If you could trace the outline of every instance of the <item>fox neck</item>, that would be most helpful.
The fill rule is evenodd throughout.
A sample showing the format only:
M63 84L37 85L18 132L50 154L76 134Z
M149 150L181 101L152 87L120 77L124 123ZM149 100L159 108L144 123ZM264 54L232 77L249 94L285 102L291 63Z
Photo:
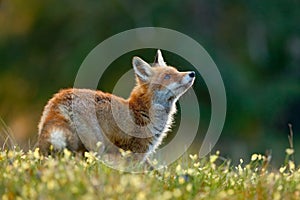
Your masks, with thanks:
M154 96L156 96L153 92L149 91L147 86L136 86L133 90L130 96L128 101L130 110L133 115L136 125L142 126L146 126L150 133L154 138L158 140L162 140L166 133L169 129L172 122L172 117L176 110L175 102L168 102L159 100Z

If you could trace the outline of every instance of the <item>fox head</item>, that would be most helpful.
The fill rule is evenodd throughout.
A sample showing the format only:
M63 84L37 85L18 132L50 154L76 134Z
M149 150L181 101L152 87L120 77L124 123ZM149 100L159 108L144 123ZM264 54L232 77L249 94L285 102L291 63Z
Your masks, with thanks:
M133 67L136 75L137 83L136 90L133 91L134 94L137 90L141 92L146 96L151 97L151 104L156 104L160 105L164 107L171 107L178 99L182 95L192 86L195 79L195 72L191 71L183 72L179 72L175 67L167 66L163 58L160 50L157 51L155 66L152 67L145 61L138 57L134 57L132 61Z

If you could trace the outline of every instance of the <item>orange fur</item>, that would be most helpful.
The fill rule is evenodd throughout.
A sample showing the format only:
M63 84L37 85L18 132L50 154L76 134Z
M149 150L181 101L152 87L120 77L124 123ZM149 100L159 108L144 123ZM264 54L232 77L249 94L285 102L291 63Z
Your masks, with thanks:
M124 99L108 93L86 89L74 89L76 88L62 90L51 98L45 108L39 126L39 134L38 145L43 153L47 154L51 144L57 150L67 148L73 151L100 151L96 149L96 144L99 140L103 145L102 151L109 152L114 152L118 148L131 151L135 153L142 153L144 158L154 151L161 143L167 132L172 120L172 116L175 112L175 101L193 84L194 78L194 72L178 72L175 68L166 66L157 66L151 67L145 62L139 58L135 57L133 63L137 79L137 85L132 91L128 99ZM116 110L116 115L113 114L112 105ZM120 122L127 129L125 130L120 127ZM160 61L161 65L165 64L161 56ZM115 145L117 148L111 148Z

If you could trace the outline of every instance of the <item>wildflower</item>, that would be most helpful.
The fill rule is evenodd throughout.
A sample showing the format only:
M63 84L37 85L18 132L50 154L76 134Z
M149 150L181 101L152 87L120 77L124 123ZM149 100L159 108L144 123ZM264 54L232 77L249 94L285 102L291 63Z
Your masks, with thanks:
M279 171L281 173L282 173L286 170L286 166L284 166L280 168Z
M86 162L89 163L91 163L97 160L96 153L97 152L85 152L84 155L85 158L87 158Z
M22 168L22 169L26 170L30 168L30 165L26 162L22 162L21 166Z
M233 195L234 194L234 190L233 189L229 189L227 192L228 195Z
M112 186L108 185L106 186L104 191L108 194L109 194L109 195L114 193L114 188L113 190Z
M122 157L128 157L131 153L131 151L129 150L126 151L120 148L119 151L121 153Z
M275 178L275 175L272 171L269 175L268 177L267 175L267 181L269 182L273 182Z
M157 159L153 159L155 160L152 160L152 165L156 166L158 163Z
M254 161L258 159L258 155L256 154L252 154L251 159L251 161Z
M191 168L190 167L187 171L187 174L192 175L195 173L195 170Z
M189 156L194 162L198 157L197 154L192 155L191 153Z
M290 171L294 171L295 169L295 165L293 161L289 160L289 163L288 161Z
M142 186L142 181L140 177L138 176L131 176L130 184L136 188L138 188Z
M241 165L237 165L239 166L237 168L240 175L243 173L243 167L242 169Z
M4 194L3 196L2 194L2 200L9 200L9 195L8 194Z
M129 183L130 182L129 177L124 175L125 176L121 176L120 183L121 186L126 187Z
M171 173L168 171L167 170L164 174L165 179L166 178L170 177Z
M224 191L222 191L218 194L218 198L221 199L225 199L227 197L227 193Z
M218 155L211 155L210 158L210 163L214 163L218 158Z
M235 183L234 179L230 179L230 185L233 186L235 185Z
M179 184L181 184L181 185L185 183L185 178L182 176L181 175L178 179Z
M195 168L198 168L200 166L200 162L195 163L193 164Z
M26 159L27 156L25 154L21 156L21 160L22 158L23 160ZM1 161L1 157L0 155L0 159Z
M71 152L67 149L66 148L63 150L65 158L68 159L70 158L71 154Z
M79 188L74 185L73 186L72 185L70 189L73 194L75 194L79 193Z
M49 190L53 190L55 188L56 184L54 180L49 180L47 183L47 187Z
M276 200L277 200L281 199L281 195L280 192L276 191L273 195L273 199Z
M175 198L179 198L182 194L181 190L177 188L173 190L173 195Z
M187 183L186 190L189 192L193 191L192 190L192 184L190 182L188 185Z
M115 188L115 191L119 194L123 193L125 190L126 189L122 186L120 185L116 185L118 186Z
M102 144L101 140L100 142L99 140L96 144L96 147L99 148L100 148L100 147Z
M286 151L287 156L288 155L292 155L294 153L294 149L290 148L287 148Z
M180 164L179 163L176 167L176 173L179 174L182 172L182 169Z
M258 154L257 157L258 160L261 160L263 158L261 154Z
M164 191L162 198L162 199L167 200L172 198L172 193L169 191Z
M86 151L85 153L84 151L84 157L86 157L86 158L90 157L90 153Z
M11 159L12 158L14 157L14 153L11 149L10 151L9 149L7 157Z
M137 194L137 199L142 200L146 199L146 194L142 191Z
M37 148L35 149L33 154L34 158L39 159L40 158L39 149L40 148Z

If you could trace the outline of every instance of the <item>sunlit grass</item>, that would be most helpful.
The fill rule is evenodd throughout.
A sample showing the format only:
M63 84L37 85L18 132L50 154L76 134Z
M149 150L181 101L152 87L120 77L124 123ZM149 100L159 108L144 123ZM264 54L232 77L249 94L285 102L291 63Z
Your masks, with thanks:
M92 153L87 153L83 156L77 156L66 150L60 155L55 157L51 156L45 157L40 155L38 149L25 153L21 150L15 148L11 150L4 150L0 151L0 196L3 200L8 199L125 199L240 199L300 199L300 170L291 158L294 153L289 147L286 152L287 154L286 163L276 170L272 169L269 165L269 159L267 155L254 154L249 158L250 162L246 163L241 159L237 166L233 166L230 161L221 158L219 151L205 158L200 159L195 155L186 156L185 161L180 160L170 166L166 167L158 173L154 171L141 174L133 174L117 171L109 168L102 164L96 156Z

